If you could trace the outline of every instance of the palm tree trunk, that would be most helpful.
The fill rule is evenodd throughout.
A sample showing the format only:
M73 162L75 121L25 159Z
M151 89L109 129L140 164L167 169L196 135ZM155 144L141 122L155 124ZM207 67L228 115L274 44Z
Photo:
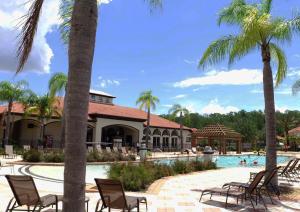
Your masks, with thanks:
M10 130L11 124L11 114L13 102L9 102L8 104L8 108L6 120L6 127L5 136L4 145L7 145L9 141Z
M65 140L66 140L65 136L66 120L66 112L67 106L66 108L67 102L67 95L65 95L64 100L63 111L62 110L61 126L61 140L60 142L63 149L65 146ZM65 90L65 94L67 93L67 87Z
M149 140L149 132L150 128L149 130L150 126L150 113L151 115L150 111L150 107L148 108L147 117L147 123L146 138L146 148L148 148Z
M182 154L184 149L183 148L183 115L181 111L180 113L180 134L181 148L181 152Z
M263 84L264 88L265 110L266 133L266 166L267 174L269 174L272 169L276 168L277 164L276 140L276 125L275 114L274 91L272 69L270 63L271 58L269 49L268 45L263 45L262 50L262 57L264 66L263 69ZM278 178L274 176L272 184L277 187L278 185Z
M85 206L84 202L85 198L85 185L86 163L86 148L87 124L89 97L89 93L91 77L91 73L94 53L96 33L98 13L97 0L75 0L72 16L71 29L69 43L69 66L67 87L66 122L65 164L64 177L64 189L63 212L80 212L85 211Z

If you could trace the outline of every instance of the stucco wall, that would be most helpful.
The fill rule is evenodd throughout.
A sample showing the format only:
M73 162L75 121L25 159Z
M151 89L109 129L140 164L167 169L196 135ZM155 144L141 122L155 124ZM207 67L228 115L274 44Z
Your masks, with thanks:
M136 129L137 131L138 129L138 138L136 137L132 139L135 139L136 141L140 141L142 139L143 133L143 124L142 122L138 122L122 120L111 119L101 118L97 118L95 134L95 142L101 142L102 132L102 128L105 127L113 125L122 125L131 127Z

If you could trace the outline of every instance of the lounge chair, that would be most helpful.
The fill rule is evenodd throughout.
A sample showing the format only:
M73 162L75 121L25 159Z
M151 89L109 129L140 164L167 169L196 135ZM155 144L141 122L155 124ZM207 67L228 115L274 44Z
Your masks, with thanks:
M118 209L130 211L136 208L138 212L140 211L140 203L145 203L146 205L146 211L147 209L147 201L146 197L139 197L129 196L125 195L123 187L120 181L116 180L104 179L95 179L96 184L100 194L100 198L97 203L95 212L99 212L102 211L107 208L109 212L113 209ZM99 210L100 202L102 203L101 207Z
M98 153L102 153L102 149L101 146L97 146L96 148L98 152Z
M40 197L33 179L31 176L9 175L4 175L7 179L14 196L9 202L8 207L7 205L6 211L40 211L44 208L55 205L55 210L58 211L58 202L63 200L63 196L59 195L48 194L48 195Z
M121 147L121 151L123 155L128 155L128 153L125 147Z
M117 147L113 147L113 151L116 153L119 153L119 151Z
M197 149L194 147L192 147L191 151L193 152L191 153L197 154Z
M292 164L290 166L287 171L290 176L294 178L295 182L298 177L299 179L299 175L297 171L297 165L300 160L300 159L296 158Z
M280 192L271 182L274 177L277 173L280 168L280 166L275 168L266 176L265 176L264 180L260 183L258 187L257 192L261 192L259 191L263 188L267 189L266 190L266 192L270 199L273 204L273 200L269 192L268 187L272 188L273 191L277 196L280 201ZM224 188L228 186L231 187L243 188L244 189L250 186L250 185L253 180L253 179L250 178L250 181L246 183L237 182L233 182L227 183L223 185ZM252 175L255 173L251 173Z
M30 150L30 145L23 145L23 151L25 152Z
M250 197L250 201L253 208L254 210L255 208L255 207L252 201L253 195L255 195L256 197L256 204L257 202L257 196L263 200L263 205L264 203L265 208L267 208L263 199L260 193L261 192L257 192L257 188L259 184L264 176L266 172L265 171L261 171L255 176L253 180L249 185L250 186L245 187L244 191L240 191L235 189L230 189L233 187L228 186L226 189L225 187L219 188L217 187L203 190L199 201L201 201L203 195L211 194L210 198L211 200L212 195L215 194L226 196L225 208L227 207L228 197L235 197L237 200L237 205L238 203L239 197L242 201L244 196L245 197L248 195Z
M292 177L289 172L289 167L290 169L292 162L295 160L291 160L286 164L288 165L284 166L282 170L279 170L278 175L280 177L285 178L288 182L289 184L291 181Z
M13 147L12 145L5 145L5 158L9 158L12 159L16 157L16 154L14 154Z
M90 153L92 153L94 150L94 148L90 146L88 146L87 152Z
M107 153L111 153L112 152L110 147L106 147L106 151Z

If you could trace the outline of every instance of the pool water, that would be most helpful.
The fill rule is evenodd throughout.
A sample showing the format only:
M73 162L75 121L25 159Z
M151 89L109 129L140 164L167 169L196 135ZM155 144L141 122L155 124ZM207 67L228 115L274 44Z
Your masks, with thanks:
M217 163L217 167L224 168L232 167L253 166L251 167L258 166L265 166L265 156L247 155L243 155L241 156L212 156L212 160ZM35 177L49 179L57 180L62 182L63 178L64 166L43 166L35 165L30 167L30 171ZM107 178L107 170L109 169L109 165L87 165L86 174L86 183L94 183L94 178ZM287 162L290 158L286 156L277 156L277 162L278 164ZM178 160L175 158L171 159L161 159L155 161L161 163L170 164L176 160ZM195 157L184 157L182 158L177 158L180 160L195 160ZM247 163L242 165L239 162L245 159ZM197 160L204 160L204 157L198 157ZM257 165L252 164L256 160Z

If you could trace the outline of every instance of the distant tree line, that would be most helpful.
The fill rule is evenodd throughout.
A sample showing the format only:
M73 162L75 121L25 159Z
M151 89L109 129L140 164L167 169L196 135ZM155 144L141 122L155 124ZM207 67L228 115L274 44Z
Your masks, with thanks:
M206 115L205 113L204 115L197 113L189 113L183 116L183 121L184 125L191 128L201 129L207 125L219 123L231 128L240 133L244 136L243 141L251 144L256 146L256 142L265 143L265 114L261 110L248 112L244 110L237 112L231 112L227 114L221 114L217 113ZM276 111L276 128L277 136L283 137L282 141L287 145L291 145L289 141L296 140L288 136L288 131L300 125L300 111L288 111L282 112ZM180 123L180 117L175 116L171 114L160 115L166 119Z

